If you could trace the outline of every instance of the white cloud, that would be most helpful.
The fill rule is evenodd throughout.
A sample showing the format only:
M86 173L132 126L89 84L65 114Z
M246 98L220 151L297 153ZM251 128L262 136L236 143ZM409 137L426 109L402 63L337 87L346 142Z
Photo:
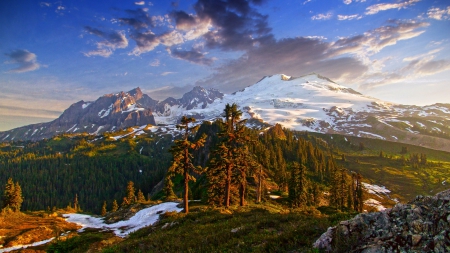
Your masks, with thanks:
M348 5L352 3L352 0L344 0L343 3Z
M337 15L338 20L351 20L356 19L358 20L362 18L362 16L357 14L353 14L355 15Z
M145 5L145 1L138 1L134 3L136 4L134 5Z
M312 17L310 18L313 20L327 20L331 19L332 15L331 13L328 13L324 14L319 14L315 15Z
M384 11L392 9L397 9L399 10L407 7L414 4L415 3L421 1L419 0L408 0L403 2L397 3L382 3L373 5L366 8L366 10L365 14L368 15L372 15L377 13L381 11Z
M160 76L166 76L170 74L174 74L178 72L164 72L160 74L162 75Z
M160 66L160 62L159 59L156 59L152 61L149 65L153 67L157 67Z
M88 57L95 56L101 56L107 58L113 53L112 50L108 49L98 49L96 50L92 50L88 52L84 53L83 54Z
M449 5L446 9L434 8L430 8L427 12L428 18L434 19L437 20L446 20L450 19L450 7Z

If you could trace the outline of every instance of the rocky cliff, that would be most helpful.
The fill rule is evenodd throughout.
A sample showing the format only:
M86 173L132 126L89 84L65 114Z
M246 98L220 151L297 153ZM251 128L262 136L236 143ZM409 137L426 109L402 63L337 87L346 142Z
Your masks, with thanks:
M398 204L392 208L379 212L359 214L350 220L340 222L336 227L331 227L314 243L314 247L327 252L440 252L450 252L450 190L447 190L431 197L417 196L415 200L407 204Z

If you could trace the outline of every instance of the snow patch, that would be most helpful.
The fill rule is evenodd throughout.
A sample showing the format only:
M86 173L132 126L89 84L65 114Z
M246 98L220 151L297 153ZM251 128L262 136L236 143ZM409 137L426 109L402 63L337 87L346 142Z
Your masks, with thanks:
M117 236L124 237L135 231L147 226L152 225L157 221L159 217L159 213L163 212L167 212L174 211L179 212L183 210L183 209L176 206L180 203L172 202L166 202L143 209L138 212L132 217L128 220L120 221L116 223L110 224L105 224L103 218L93 217L89 215L79 214L65 214L62 216L66 218L66 221L75 223L81 225L82 229L78 230L81 232L86 228L96 228L100 229L113 231Z
M56 238L54 237L51 238L46 240L45 240L37 242L31 244L21 245L17 245L12 247L4 248L0 248L0 253L4 252L8 252L20 249L25 249L29 247L32 247L42 245L47 243L50 242Z
M90 104L93 104L90 102L86 102L88 103L84 103L82 106L82 110L83 109L87 108Z

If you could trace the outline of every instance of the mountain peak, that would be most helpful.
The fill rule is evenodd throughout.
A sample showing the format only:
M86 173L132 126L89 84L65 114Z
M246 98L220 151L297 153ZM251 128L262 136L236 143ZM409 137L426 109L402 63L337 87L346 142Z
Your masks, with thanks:
M137 100L140 100L138 99L142 98L143 94L140 88L141 87L137 87L133 89L127 92Z

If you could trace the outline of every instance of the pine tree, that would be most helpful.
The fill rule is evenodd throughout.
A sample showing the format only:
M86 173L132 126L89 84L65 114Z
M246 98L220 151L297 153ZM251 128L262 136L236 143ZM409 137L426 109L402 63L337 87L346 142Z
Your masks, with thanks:
M137 201L141 203L145 202L146 200L144 195L142 191L139 189L138 192L137 197Z
M21 187L17 181L14 188L14 191L12 199L12 206L15 211L20 211L21 206L23 202L22 192Z
M76 194L74 199L73 206L76 212L78 212L80 209L78 199L78 195Z
M126 196L127 204L130 204L135 202L135 192L134 183L131 181L129 181L127 185Z
M196 122L194 118L188 118L184 115L181 120L181 124L176 127L184 131L182 139L176 140L174 145L170 150L173 156L172 165L169 167L167 175L168 181L173 176L180 173L183 177L184 187L183 195L184 207L184 212L187 213L189 212L188 200L189 198L189 181L196 181L195 177L191 175L193 171L194 172L199 174L203 172L201 166L194 166L192 159L192 151L198 149L204 145L206 139L206 135L202 135L199 140L193 142L189 140L189 134L197 129L198 127L190 128L188 124ZM170 189L165 190L170 194Z
M300 207L306 205L307 201L307 187L306 168L304 165L297 162L293 162L291 169L291 176L289 186L289 198L293 207Z
M224 112L225 121L221 123L225 128L218 134L221 138L220 142L213 153L213 157L210 162L209 170L207 173L209 183L208 192L208 198L210 203L224 205L229 209L232 192L232 181L235 170L238 168L238 163L240 152L242 152L243 145L248 139L245 134L246 129L244 125L245 120L240 121L240 117L242 116L242 112L238 110L236 104L226 104ZM223 203L217 202L217 200L223 200Z
M2 208L13 208L12 205L12 200L14 193L15 189L15 185L13 179L11 178L9 178L5 186L5 189L3 193L3 204Z
M116 200L114 199L113 203L112 204L112 212L116 212L118 209L118 204Z
M104 201L102 206L101 213L102 216L105 216L107 212L107 205L106 201Z

